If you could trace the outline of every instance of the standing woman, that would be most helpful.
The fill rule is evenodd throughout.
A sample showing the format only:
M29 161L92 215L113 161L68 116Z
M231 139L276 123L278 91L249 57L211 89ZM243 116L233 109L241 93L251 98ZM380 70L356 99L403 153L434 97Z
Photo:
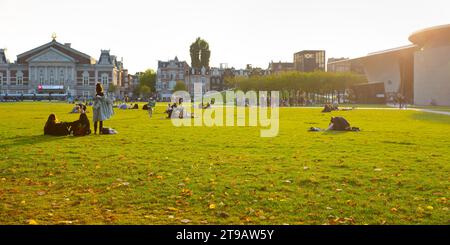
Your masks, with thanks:
M112 101L107 98L104 94L102 85L99 83L96 84L96 94L94 98L93 109L94 132L96 135L98 122L100 123L99 132L99 134L102 134L103 125L103 121L108 119L112 117L113 113L114 114L112 105Z

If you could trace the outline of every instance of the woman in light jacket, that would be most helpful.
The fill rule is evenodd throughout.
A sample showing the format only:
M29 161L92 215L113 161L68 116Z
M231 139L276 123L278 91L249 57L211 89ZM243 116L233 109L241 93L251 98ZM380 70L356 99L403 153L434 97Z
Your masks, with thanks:
M94 132L95 135L97 131L97 125L100 121L99 134L102 134L103 125L103 121L108 119L111 118L114 113L113 109L113 105L112 101L107 98L104 94L102 85L99 83L96 84L96 94L94 98L93 109Z

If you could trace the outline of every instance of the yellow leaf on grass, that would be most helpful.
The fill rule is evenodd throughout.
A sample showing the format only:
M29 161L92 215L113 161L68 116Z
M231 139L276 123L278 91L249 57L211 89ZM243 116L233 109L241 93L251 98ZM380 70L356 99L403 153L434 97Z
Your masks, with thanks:
M209 209L215 209L216 208L216 204L210 204L209 207Z
M28 222L29 225L37 225L38 223L33 219L29 219Z

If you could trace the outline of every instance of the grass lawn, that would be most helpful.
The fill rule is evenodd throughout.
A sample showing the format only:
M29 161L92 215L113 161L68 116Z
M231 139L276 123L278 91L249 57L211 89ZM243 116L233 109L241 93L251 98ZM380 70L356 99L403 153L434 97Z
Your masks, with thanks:
M439 111L445 111L450 112L450 107L448 106L413 106L413 108L424 109L434 110Z
M159 104L152 119L142 110L116 110L116 115L104 125L115 128L120 134L82 137L57 137L43 136L43 127L48 115L55 112L61 121L75 121L79 115L68 113L73 106L68 104L23 102L19 103L0 103L0 224L278 224L450 224L449 206L450 190L450 116L404 110L358 110L322 114L320 108L280 108L280 136L273 138L260 138L258 127L174 127L170 120L162 119L166 103ZM353 125L361 128L362 132L306 132L310 126L325 128L332 114L346 117Z

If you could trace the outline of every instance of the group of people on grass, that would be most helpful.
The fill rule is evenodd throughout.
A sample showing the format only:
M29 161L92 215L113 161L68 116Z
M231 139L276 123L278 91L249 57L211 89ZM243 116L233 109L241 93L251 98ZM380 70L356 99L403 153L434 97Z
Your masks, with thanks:
M87 112L87 106L80 103L70 112L73 113L80 113L80 116L78 120L71 122L59 122L55 114L50 114L44 128L44 135L65 136L65 135L84 136L91 134L90 122L86 114ZM96 86L96 94L92 105L93 109L94 134L97 134L97 129L99 129L99 134L106 134L115 133L114 130L107 128L104 130L103 125L103 121L107 120L112 117L114 113L113 108L113 102L105 96L102 85L99 82ZM168 105L166 112L168 116L166 118L180 118L193 117L184 110L183 104L183 99L179 97L178 102ZM351 127L349 122L344 117L331 117L330 125L325 130L348 131L359 131L359 128L355 127ZM326 104L322 112L330 112L339 109L337 105ZM323 129L311 127L309 131L321 131ZM210 102L206 106L202 106L203 110L211 107ZM149 103L146 108L153 107L155 103ZM133 105L134 109L138 109L138 104Z
M119 105L118 104L117 108L125 110L128 109L139 109L139 107L137 103L128 105L125 103L123 103Z
M44 127L44 135L62 136L69 135L79 136L83 136L91 134L90 122L86 114L88 108L82 104L81 105L77 105L76 110L72 110L73 113L80 113L79 119L73 122L59 122L55 114L50 114L46 123ZM103 121L107 120L112 117L114 113L112 105L112 101L107 98L104 93L102 85L99 82L96 86L96 93L92 107L93 107L94 134L97 134L97 129L99 129L99 134L108 134L114 132L114 131L108 128L103 128Z
M167 115L167 117L168 119L173 118L177 118L181 119L186 118L194 118L194 115L190 113L186 110L185 109L183 105L183 98L179 98L178 101L172 104L169 103L165 112Z

